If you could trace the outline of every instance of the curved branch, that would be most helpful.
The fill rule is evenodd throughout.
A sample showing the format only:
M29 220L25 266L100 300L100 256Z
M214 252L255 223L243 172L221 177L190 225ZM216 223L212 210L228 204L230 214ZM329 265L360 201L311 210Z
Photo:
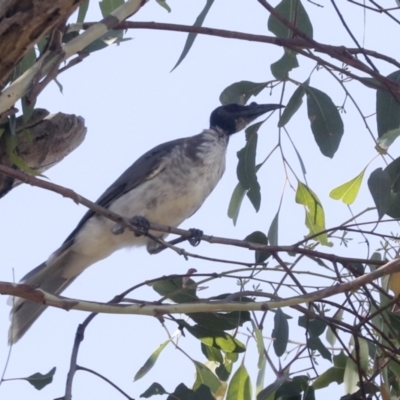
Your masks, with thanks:
M400 259L394 259L380 268L349 281L320 290L286 299L244 303L235 301L217 300L192 303L170 304L166 305L158 304L120 304L93 302L53 295L33 286L25 284L17 284L6 282L0 282L0 294L20 297L38 303L66 310L77 310L98 313L143 315L161 317L166 314L181 314L207 312L260 311L297 306L304 303L315 302L342 293L355 291L361 287L377 279L400 271ZM252 293L253 296L270 298L276 297L266 293L257 291ZM242 292L237 295L242 297Z

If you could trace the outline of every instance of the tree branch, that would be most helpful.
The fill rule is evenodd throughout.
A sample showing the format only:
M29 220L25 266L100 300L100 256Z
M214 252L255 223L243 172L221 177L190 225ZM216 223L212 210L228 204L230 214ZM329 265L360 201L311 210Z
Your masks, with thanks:
M96 313L142 315L159 317L165 314L181 314L205 312L262 311L287 307L297 306L301 304L315 302L342 293L355 291L361 287L377 279L400 271L400 259L394 259L380 268L347 282L309 293L280 300L244 303L233 301L220 300L204 301L193 303L170 304L166 305L158 304L151 305L147 304L116 304L87 301L59 296L51 294L27 284L18 284L6 282L0 282L0 294L20 297L38 303L66 310L77 310ZM252 296L272 298L276 297L263 292L254 291Z

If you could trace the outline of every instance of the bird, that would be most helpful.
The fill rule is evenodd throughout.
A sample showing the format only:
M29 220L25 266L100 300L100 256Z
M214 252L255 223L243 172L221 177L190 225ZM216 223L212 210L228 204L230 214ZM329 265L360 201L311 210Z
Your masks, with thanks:
M257 118L266 113L284 107L279 104L258 104L254 102L248 105L230 104L217 107L210 115L210 127L199 134L166 142L155 147L140 157L100 196L96 203L126 218L138 217L140 221L149 221L154 223L176 227L196 212L214 189L224 173L225 167L226 152L230 136L242 130ZM138 235L129 230L122 230L112 221L89 209L72 232L58 249L43 263L29 272L22 278L21 282L59 296L85 269L122 248L136 246L146 246L150 254L158 252L160 244L145 235ZM14 299L10 316L9 343L14 344L23 336L45 309L45 305L22 299ZM149 231L157 238L164 239L168 234L161 232Z

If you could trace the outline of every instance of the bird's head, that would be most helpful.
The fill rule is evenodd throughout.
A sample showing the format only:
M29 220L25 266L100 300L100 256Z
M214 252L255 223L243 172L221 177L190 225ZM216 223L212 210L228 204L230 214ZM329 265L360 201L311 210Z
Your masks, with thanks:
M258 117L269 111L284 107L284 106L277 104L258 104L254 102L248 105L230 104L218 107L211 113L210 120L210 128L217 128L228 135L236 133L242 130Z

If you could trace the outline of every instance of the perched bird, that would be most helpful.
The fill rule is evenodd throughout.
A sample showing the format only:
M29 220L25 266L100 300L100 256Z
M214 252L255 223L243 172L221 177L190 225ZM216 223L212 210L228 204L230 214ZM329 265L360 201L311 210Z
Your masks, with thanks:
M240 131L256 118L267 112L283 106L275 104L260 104L252 103L246 106L235 104L220 106L213 111L210 118L210 128L197 135L168 142L157 146L146 153L130 166L97 200L98 204L125 217L141 216L154 223L176 227L196 212L218 183L225 169L225 156L230 135ZM63 291L89 266L107 257L117 250L125 247L146 245L149 252L156 252L159 244L144 235L138 236L128 230L118 232L114 222L89 210L61 246L43 263L28 273L21 281L57 295ZM11 312L11 325L9 333L9 342L14 343L20 339L44 310L46 306L21 299L16 299ZM150 231L156 237L165 239L166 233Z

